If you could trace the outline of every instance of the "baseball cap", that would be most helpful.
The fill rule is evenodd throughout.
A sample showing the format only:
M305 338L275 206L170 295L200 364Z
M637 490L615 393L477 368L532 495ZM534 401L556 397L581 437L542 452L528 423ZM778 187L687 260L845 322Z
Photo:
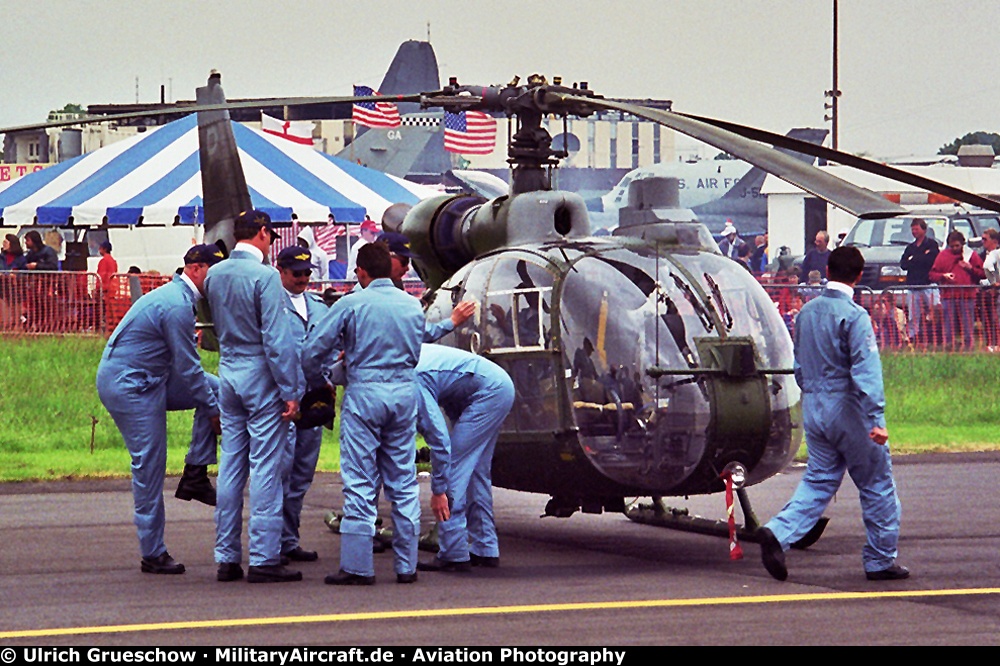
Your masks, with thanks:
M335 398L328 385L307 391L300 402L300 411L295 421L296 429L311 429L328 423L335 418Z
M360 228L361 230L372 231L377 231L377 227L374 221L370 219L366 219L361 223Z
M255 209L253 210L241 212L234 222L234 230L243 229L257 231L262 227L267 228L271 235L272 241L277 239L278 235L268 214L261 210Z
M101 242L99 247L110 254L112 251L112 244L108 241L106 240Z
M199 244L191 247L184 256L184 263L189 264L202 263L211 266L223 260L226 256L218 246L210 244Z
M314 267L311 262L311 252L306 248L297 245L287 247L281 250L276 259L276 264L279 268L283 268L291 270L310 270Z
M415 256L410 247L409 239L403 234L391 232L384 232L377 237L376 242L382 242L387 245L391 253L399 256L411 258Z

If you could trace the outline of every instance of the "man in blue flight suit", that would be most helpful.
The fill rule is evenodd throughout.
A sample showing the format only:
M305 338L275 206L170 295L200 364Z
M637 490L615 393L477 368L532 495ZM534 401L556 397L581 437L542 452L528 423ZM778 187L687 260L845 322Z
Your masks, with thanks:
M304 497L313 480L322 442L322 426L302 427L299 421L288 425L289 438L285 474L283 478L283 527L281 541L281 554L283 558L292 561L314 561L318 559L317 552L303 549L299 542L300 519ZM281 251L276 260L282 284L292 306L292 325L300 351L309 329L329 309L318 295L306 292L313 271L312 256L309 249L299 246L290 246Z
M493 453L501 425L512 407L514 396L513 382L503 369L489 360L462 350L433 344L423 344L417 369L417 377L421 388L417 427L430 446L432 461L432 492L431 507L437 521L439 549L435 563L418 563L418 569L428 571L468 571L471 566L499 567L499 548L493 512L491 470ZM446 413L453 424L450 436L441 409Z
M800 311L795 326L795 378L803 392L803 415L809 455L805 474L788 504L759 531L763 565L778 581L787 579L784 551L811 531L839 488L846 470L858 488L867 540L861 554L867 580L897 580L909 577L909 570L896 563L900 518L900 507L893 476L884 411L885 402L880 357L870 317L864 309L853 301L853 289L864 269L864 260L858 248L846 246L831 251L827 262L828 284L822 295L809 301Z
M198 468L199 473L191 472L189 482L195 490L204 491L201 483L211 485L207 477L207 465L216 462L216 435L219 425L218 378L203 371L195 340L195 304L202 297L203 283L210 267L223 259L222 251L212 245L195 245L185 254L183 271L166 284L143 296L131 307L108 340L97 373L98 394L120 431L131 456L134 515L142 555L141 570L146 573L181 574L186 568L169 556L164 543L164 513L163 490L167 452L166 411L195 409L191 443L186 461L185 476L189 476L189 468ZM196 499L214 504L213 493L199 495Z
M398 583L415 583L420 513L414 442L418 394L415 372L426 319L417 299L396 288L390 279L391 259L386 245L372 242L359 249L356 272L362 290L337 301L310 332L303 350L303 366L310 386L320 386L327 382L322 372L336 349L345 352L347 386L341 403L340 453L344 495L343 518L340 523L341 545L340 571L326 577L325 583L337 585L372 585L375 581L372 547L376 517L376 490L381 482L391 503L394 534L395 571Z
M283 289L278 271L263 262L276 235L268 214L255 210L242 213L234 222L233 234L237 242L228 260L214 266L206 276L205 287L220 346L219 378L222 436L217 495L215 560L218 564L217 579L224 582L241 579L243 493L249 476L250 495L248 583L301 581L301 572L286 569L280 562L283 501L282 478L288 439L288 424L298 411L298 400L304 389L297 339L292 325L291 305Z
M415 257L410 248L409 239L403 234L391 232L383 232L377 238L375 242L385 245L389 249L392 267L389 278L398 289L405 290L403 279L410 269L410 260ZM422 340L427 343L436 341L453 331L476 312L476 301L461 301L454 305L450 317L434 323L426 322ZM333 384L346 384L346 378L343 373L343 363L334 364L331 374ZM384 546L381 540L376 539L373 544L374 552L384 552ZM360 292L362 288L358 283L348 294ZM376 505L378 493L376 490Z

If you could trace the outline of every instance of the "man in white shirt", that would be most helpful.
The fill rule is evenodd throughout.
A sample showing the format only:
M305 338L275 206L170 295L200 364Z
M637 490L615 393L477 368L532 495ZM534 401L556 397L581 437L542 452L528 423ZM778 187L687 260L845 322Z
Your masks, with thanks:
M283 524L281 542L281 553L283 560L302 562L318 560L318 552L304 549L299 544L300 519L304 498L313 480L322 442L322 424L304 421L305 412L297 419L288 425L288 445L282 478L283 494ZM317 294L306 292L314 266L309 249L292 245L279 252L276 262L281 278L282 285L292 305L292 328L300 354L309 328L329 310ZM331 408L333 396L331 392L330 398Z
M359 250L365 245L374 242L378 235L378 228L374 221L367 217L360 226L360 237L351 247L349 253L345 279L351 281L357 281L355 270L357 266L357 255Z
M983 266L985 277L979 282L985 288L982 295L984 336L987 344L987 351L992 352L999 350L998 341L998 324L997 289L1000 285L1000 230L989 228L982 233L983 247L986 253L984 257Z

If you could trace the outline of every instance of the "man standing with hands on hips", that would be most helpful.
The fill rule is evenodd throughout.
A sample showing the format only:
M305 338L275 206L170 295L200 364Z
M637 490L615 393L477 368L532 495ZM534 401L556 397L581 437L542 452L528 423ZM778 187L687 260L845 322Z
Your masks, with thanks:
M853 301L853 286L860 280L865 261L857 247L845 246L832 251L827 262L828 284L822 295L803 305L795 325L795 378L803 393L802 410L809 454L806 471L789 503L759 531L763 565L776 580L787 579L784 550L807 534L819 520L848 472L858 488L867 540L861 555L867 579L873 581L905 579L910 571L896 563L900 518L900 506L893 477L884 412L885 402L880 357L870 317L864 309Z
M282 480L288 437L287 425L298 411L298 400L304 388L298 343L293 332L289 299L284 292L278 271L264 262L276 235L268 213L254 210L242 213L234 222L234 236L237 242L229 259L211 268L204 284L220 346L219 376L222 437L217 493L215 558L218 565L217 579L224 582L241 579L243 491L250 477L249 560L248 583L301 581L301 572L288 570L280 564L283 499Z

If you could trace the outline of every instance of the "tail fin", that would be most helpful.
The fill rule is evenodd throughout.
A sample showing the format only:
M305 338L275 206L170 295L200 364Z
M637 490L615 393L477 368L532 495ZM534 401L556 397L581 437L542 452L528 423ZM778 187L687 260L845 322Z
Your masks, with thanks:
M762 199L760 190L769 172L754 166L724 195L717 200L692 208L700 216L704 214L726 214L726 211L732 211L733 203ZM786 136L795 139L821 145L828 133L828 130L813 128L796 128L789 131ZM781 152L807 163L814 163L816 158L783 148L775 148Z
M234 247L233 222L240 213L251 208L252 204L231 126L229 112L225 110L198 112L199 150L204 208L204 243L220 244L226 255ZM213 70L207 86L196 88L197 105L222 104L226 101L221 85L221 75Z
M378 90L383 95L406 95L432 91L440 89L439 71L434 51L430 43L413 40L409 40L401 44ZM401 103L397 105L401 114L417 112L420 108L418 103Z

